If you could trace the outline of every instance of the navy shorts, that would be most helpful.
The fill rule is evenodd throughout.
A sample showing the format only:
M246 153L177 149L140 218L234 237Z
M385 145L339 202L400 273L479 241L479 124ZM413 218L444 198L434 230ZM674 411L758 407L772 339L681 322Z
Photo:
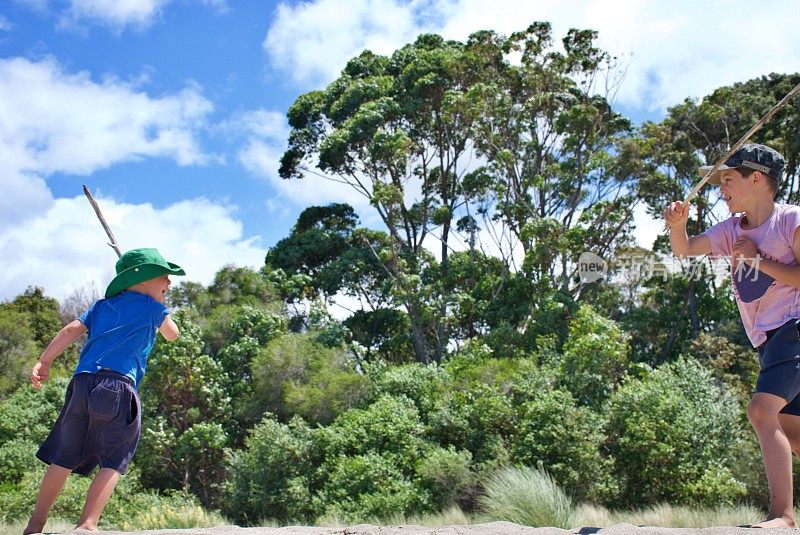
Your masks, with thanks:
M782 326L767 333L767 341L758 347L760 370L756 386L756 391L776 395L786 400L787 404L780 413L800 416L800 330L799 320L793 319Z
M141 407L138 394L131 379L115 372L103 370L95 374L82 373L73 377L67 388L64 405L48 437L41 446L36 455L43 462L67 468L80 475L89 475L98 463L101 468L112 468L123 475L134 454L141 432Z

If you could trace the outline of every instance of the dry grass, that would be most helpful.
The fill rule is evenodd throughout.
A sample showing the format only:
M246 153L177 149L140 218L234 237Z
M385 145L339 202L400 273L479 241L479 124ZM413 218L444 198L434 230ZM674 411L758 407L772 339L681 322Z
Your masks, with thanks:
M634 511L618 511L612 512L600 506L583 505L575 509L574 520L575 527L606 527L622 523L644 526L653 526L675 528L701 528L719 526L735 526L752 524L764 519L764 513L757 508L745 505L735 506L721 506L714 508L691 508L664 504Z

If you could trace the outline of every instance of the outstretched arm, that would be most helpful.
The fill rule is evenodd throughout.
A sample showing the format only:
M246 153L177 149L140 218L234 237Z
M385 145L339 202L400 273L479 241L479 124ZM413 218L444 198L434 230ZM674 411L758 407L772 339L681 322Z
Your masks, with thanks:
M61 329L40 356L38 361L32 370L32 384L35 389L40 389L43 382L49 378L49 370L52 363L55 359L60 354L80 336L87 331L86 327L78 320L74 320Z

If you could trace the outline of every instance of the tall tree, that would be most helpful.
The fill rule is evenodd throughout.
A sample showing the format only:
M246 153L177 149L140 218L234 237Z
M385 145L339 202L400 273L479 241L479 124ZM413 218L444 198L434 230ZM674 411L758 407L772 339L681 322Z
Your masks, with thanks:
M366 51L349 62L340 77L323 90L302 94L289 110L290 135L288 148L282 158L280 173L285 178L301 178L307 173L316 173L347 184L366 197L376 209L390 235L389 247L378 255L393 285L394 297L408 312L416 358L420 361L439 360L451 337L446 318L451 314L450 251L466 242L472 252L481 247L478 220L483 215L486 232L491 235L498 221L510 228L529 255L526 269L550 291L557 270L561 287L570 286L571 254L582 247L597 245L603 254L624 238L631 216L630 175L618 143L631 129L627 121L613 111L604 97L595 95L594 80L608 63L608 56L593 46L594 32L572 30L563 41L565 52L557 52L551 43L549 23L538 23L508 38L489 32L478 32L463 43L425 34L387 58ZM432 287L425 284L424 271L435 268L444 283ZM426 239L438 239L436 260L426 252ZM497 295L505 282L501 277L492 295ZM512 266L511 255L505 256L507 266Z

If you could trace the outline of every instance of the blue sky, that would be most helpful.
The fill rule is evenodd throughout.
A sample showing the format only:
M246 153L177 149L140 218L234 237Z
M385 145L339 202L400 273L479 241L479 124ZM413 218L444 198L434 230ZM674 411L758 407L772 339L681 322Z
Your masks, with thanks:
M490 4L476 0L315 0L302 3L246 0L1 0L0 5L0 213L0 299L9 299L33 283L59 299L90 283L101 289L113 275L114 255L80 190L85 183L94 191L123 249L155 245L171 260L185 266L190 279L208 284L216 270L226 264L260 266L267 248L286 235L301 210L313 203L352 202L368 225L375 217L368 205L351 191L316 177L286 183L277 177L277 166L288 132L284 114L297 96L332 81L348 59L366 48L386 55L427 30L462 40L475 30L490 28L507 34L540 19L552 22L557 40L571 27L597 29L601 47L619 56L626 74L614 91L616 108L636 121L662 118L665 109L687 97L700 98L716 87L768 73L800 71L799 14L794 1L761 1L758 9L773 16L762 27L745 1L661 2L638 0L496 1ZM638 233L643 245L652 240L656 225L642 217Z

